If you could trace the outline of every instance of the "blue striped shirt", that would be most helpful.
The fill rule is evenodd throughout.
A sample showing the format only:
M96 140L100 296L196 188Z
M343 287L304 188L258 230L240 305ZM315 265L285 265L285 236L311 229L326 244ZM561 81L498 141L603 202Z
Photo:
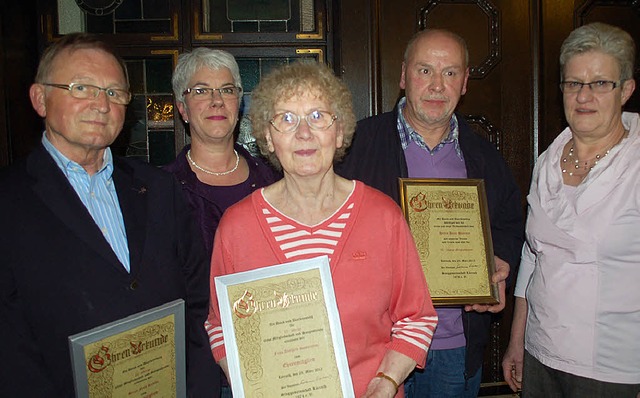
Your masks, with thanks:
M50 143L47 137L43 134L42 143L55 162L62 171L101 231L103 235L126 270L130 272L130 262L128 245L123 217L112 176L113 170L113 157L109 148L105 149L102 167L98 172L91 176L77 163L68 159Z

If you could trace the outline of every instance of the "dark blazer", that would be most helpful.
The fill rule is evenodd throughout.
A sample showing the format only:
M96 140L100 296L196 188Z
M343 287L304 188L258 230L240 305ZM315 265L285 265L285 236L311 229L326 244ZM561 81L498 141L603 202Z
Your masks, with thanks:
M203 324L208 312L209 284L209 262L196 226L190 216L179 186L173 176L147 164L115 157L113 178L123 216L130 253L131 273L126 271L64 175L44 148L40 146L25 160L0 174L0 374L0 397L71 397L74 393L68 342L69 336L179 298L187 301L187 371L190 396L204 397L217 395L219 379L208 374L214 363Z

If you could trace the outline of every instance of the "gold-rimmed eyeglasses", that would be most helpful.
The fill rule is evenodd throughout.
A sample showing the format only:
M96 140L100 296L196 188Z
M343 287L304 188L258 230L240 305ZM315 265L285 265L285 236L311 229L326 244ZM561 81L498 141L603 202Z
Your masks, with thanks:
M184 96L189 95L194 100L200 101L205 100L209 100L213 98L216 91L217 91L223 99L238 99L242 92L242 88L240 87L230 85L218 88L202 87L195 87L187 88L183 93Z
M622 83L620 80L620 82L603 80L598 80L591 82L565 81L560 82L560 88L563 93L576 93L580 91L584 86L588 86L591 91L595 93L607 93L612 91Z
M89 84L77 83L64 84L46 83L41 83L42 85L56 88L65 89L69 91L72 97L79 99L94 99L99 96L100 92L104 91L107 98L111 103L122 105L127 105L131 100L131 93L127 90L111 88L105 88Z
M317 130L325 130L331 127L338 117L327 111L315 110L304 116L298 115L292 112L285 112L276 114L270 121L270 124L278 131L282 133L290 133L296 131L299 125L301 120L305 120L310 129Z

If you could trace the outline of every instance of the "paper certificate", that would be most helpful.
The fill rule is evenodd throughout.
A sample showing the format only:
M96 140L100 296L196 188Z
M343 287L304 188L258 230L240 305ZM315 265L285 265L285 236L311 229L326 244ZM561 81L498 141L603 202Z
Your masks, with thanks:
M327 256L268 267L214 278L219 303L233 397L276 397L291 398L350 397L354 396Z
M484 184L484 180L472 179L400 179L401 206L413 234L434 304L442 305L483 303L488 304L498 303L499 298L497 285L490 282L495 266Z
M93 329L89 331L71 336L69 338L76 393L77 397L186 397L184 314L184 301L180 299L166 304Z

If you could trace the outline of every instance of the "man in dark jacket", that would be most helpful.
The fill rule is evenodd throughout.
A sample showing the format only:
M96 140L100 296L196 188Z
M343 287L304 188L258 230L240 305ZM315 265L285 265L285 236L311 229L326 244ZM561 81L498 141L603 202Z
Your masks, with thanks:
M424 370L417 369L405 383L405 397L477 397L480 385L483 352L488 340L492 313L501 312L505 303L505 287L510 268L518 265L523 235L523 219L518 188L505 162L493 145L473 132L461 116L454 113L459 100L465 94L468 75L468 53L464 40L454 33L443 30L424 30L415 35L408 44L403 62L400 86L406 93L393 111L359 121L350 153L336 169L343 176L360 180L384 192L399 201L398 178L465 178L484 179L487 197L496 265L493 281L499 283L500 303L495 305L468 305L464 307L442 307L437 309L439 320Z
M187 397L219 397L219 383L204 326L208 311L209 287L206 251L177 181L169 174L150 165L112 155L109 147L121 131L131 96L124 63L97 35L74 33L62 37L49 47L42 56L35 82L29 92L33 107L44 120L45 129L41 143L28 157L0 174L0 364L0 397L74 397L74 380L68 337L178 299L185 300L185 332L176 331L176 337L184 336L186 352ZM122 357L111 339L99 352L106 358L97 371L91 359L86 366L101 381L91 383L93 389L112 387L113 396L156 395L160 381L171 384L169 364L153 356L143 367L139 353L154 352L151 347ZM141 327L130 344L146 344L146 338L166 329L167 323ZM132 369L129 381L116 377Z

